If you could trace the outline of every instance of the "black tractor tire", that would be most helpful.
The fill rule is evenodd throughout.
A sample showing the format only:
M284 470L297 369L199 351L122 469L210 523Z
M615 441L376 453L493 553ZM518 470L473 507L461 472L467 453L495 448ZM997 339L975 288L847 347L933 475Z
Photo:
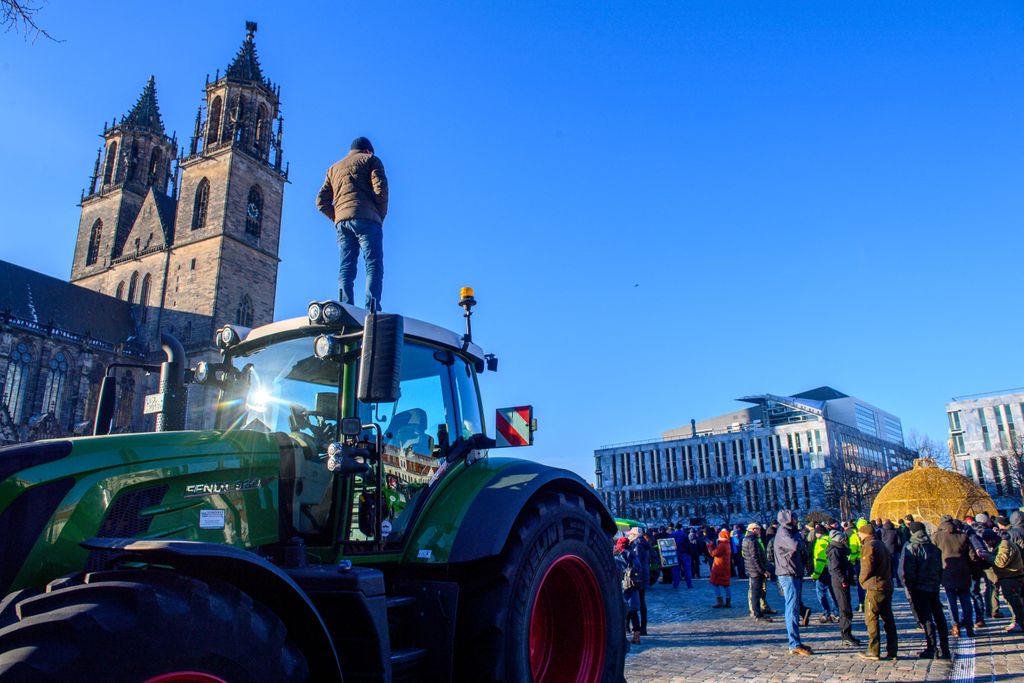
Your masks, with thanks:
M626 647L621 583L612 554L610 534L602 528L598 508L578 494L566 492L542 492L519 513L501 556L466 566L456 573L460 581L455 660L456 680L465 682L542 683L622 683Z
M56 580L41 594L26 594L3 605L16 608L16 620L0 630L0 679L6 683L57 683L87 681L142 683L152 680L187 680L241 683L272 681L303 681L308 677L304 654L290 641L282 621L270 610L228 583L203 581L166 570L140 569L83 573ZM189 671L200 675L187 678Z

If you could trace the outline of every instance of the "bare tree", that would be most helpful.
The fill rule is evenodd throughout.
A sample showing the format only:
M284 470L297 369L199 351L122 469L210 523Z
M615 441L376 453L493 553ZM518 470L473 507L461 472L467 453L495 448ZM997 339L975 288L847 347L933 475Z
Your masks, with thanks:
M40 36L55 42L63 42L56 39L37 23L36 17L46 1L33 2L29 0L0 0L0 25L7 32L23 33L26 39L36 40Z
M934 459L939 467L945 469L954 469L948 448L946 444L916 430L912 429L909 433L906 442L907 448L917 453L917 457L926 457Z
M1024 436L1005 439L999 451L999 455L994 458L992 463L993 469L1001 470L1003 484L1008 496L1016 500L1019 504L1024 502ZM996 476L998 480L1000 472L996 471Z

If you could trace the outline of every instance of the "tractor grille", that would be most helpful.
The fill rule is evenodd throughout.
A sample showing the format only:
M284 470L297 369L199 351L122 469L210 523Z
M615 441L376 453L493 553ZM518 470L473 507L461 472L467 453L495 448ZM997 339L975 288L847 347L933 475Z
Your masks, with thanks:
M145 534L151 525L152 516L139 514L142 510L157 505L162 501L168 490L167 484L153 486L131 490L118 496L109 507L97 534L98 538L130 538ZM102 569L119 553L115 551L91 551L86 567L87 571L96 571Z

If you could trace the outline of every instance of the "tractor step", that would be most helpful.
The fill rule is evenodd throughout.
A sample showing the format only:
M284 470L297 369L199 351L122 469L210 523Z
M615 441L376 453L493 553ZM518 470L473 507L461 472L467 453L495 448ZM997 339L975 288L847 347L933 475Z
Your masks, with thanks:
M392 596L387 598L386 603L386 607L389 611L405 607L415 606L417 600L412 596Z
M392 673L395 674L405 671L415 666L426 658L427 652L426 648L412 647L392 651L390 659L392 668Z

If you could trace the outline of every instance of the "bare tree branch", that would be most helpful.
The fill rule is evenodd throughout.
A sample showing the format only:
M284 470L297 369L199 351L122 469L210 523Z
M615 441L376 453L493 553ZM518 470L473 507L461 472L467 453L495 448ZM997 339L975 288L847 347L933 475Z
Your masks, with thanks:
M55 42L64 42L55 38L48 32L37 24L36 16L45 4L45 0L36 3L19 0L0 0L0 27L3 27L4 32L23 32L26 40L30 38L33 42L41 36Z

